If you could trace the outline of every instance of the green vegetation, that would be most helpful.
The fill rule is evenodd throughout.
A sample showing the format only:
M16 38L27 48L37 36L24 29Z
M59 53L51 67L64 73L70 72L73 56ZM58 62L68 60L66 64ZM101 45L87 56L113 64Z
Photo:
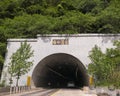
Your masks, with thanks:
M106 49L106 51L104 54L98 46L95 46L91 51L89 56L91 60L91 64L90 62L88 69L89 73L93 75L97 80L97 84L106 85L111 85L111 84L117 87L120 87L120 41L115 41L113 45L114 45L115 48L110 48Z
M5 54L6 42L7 38L23 38L36 37L36 34L60 34L64 33L64 34L85 33L120 33L120 8L119 3L120 5L120 0L0 0L0 76L4 60Z
M19 49L14 53L12 55L10 59L11 59L11 62L9 63L8 70L11 76L10 80L10 84L12 84L12 78L15 77L16 77L17 80L16 85L17 87L18 85L18 80L21 78L19 77L25 74L29 71L30 71L31 66L33 65L33 61L29 61L29 57L30 59L33 55L33 51L31 51L31 47L29 43L28 45L27 42L23 42L25 43L21 43L21 45Z

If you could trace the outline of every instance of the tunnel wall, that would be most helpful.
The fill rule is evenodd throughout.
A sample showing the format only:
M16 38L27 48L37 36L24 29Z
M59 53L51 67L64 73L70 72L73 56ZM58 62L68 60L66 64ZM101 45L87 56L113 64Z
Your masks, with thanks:
M33 65L30 71L26 74L22 76L21 77L19 81L19 85L26 85L27 78L28 76L32 76L32 74L35 68L40 61L44 58L52 54L61 53L69 54L79 59L86 68L86 70L89 63L90 63L90 59L88 58L90 50L96 45L97 45L102 48L100 49L104 52L106 48L110 48L115 46L112 45L112 42L115 40L119 40L120 38L120 34L75 34L71 35L67 34L52 34L50 35L45 34L41 35L37 35L37 38L35 39L8 39L7 47L7 51L5 59L4 66L2 74L1 81L4 80L6 80L6 84L9 84L9 80L10 76L7 70L8 63L10 62L10 58L13 53L20 47L20 43L26 41L32 46L32 50L34 50L34 57L30 58L30 60L34 60ZM16 80L14 77L13 82L14 82L13 85L15 85Z

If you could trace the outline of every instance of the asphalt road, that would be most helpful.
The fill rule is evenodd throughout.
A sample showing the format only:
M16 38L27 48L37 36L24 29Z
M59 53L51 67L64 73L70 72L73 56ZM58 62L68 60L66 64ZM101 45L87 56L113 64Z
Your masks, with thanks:
M87 91L83 91L79 89L61 89L52 95L50 96L98 96L94 93L91 93L91 94Z
M1 96L98 96L95 94L102 93L107 93L111 96L117 96L116 93L117 92L119 91L120 93L120 90L117 89L112 91L108 90L108 88L98 87L98 88L90 90L84 91L80 89L76 89L70 88L72 89L68 88L70 89L48 89L38 88L34 90L27 91L22 93L13 94L9 95L0 95Z
M57 91L59 90L57 89L49 89L37 88L37 89L24 92L14 94L4 95L0 95L1 96L50 96Z

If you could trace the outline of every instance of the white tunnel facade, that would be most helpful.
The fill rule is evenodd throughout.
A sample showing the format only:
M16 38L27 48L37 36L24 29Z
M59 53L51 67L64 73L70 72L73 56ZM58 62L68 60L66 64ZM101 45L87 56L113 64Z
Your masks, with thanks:
M8 86L9 82L10 74L8 73L7 68L9 61L10 63L10 58L13 53L20 47L20 43L26 41L29 43L34 51L34 56L29 59L34 61L30 71L26 74L20 77L19 84L20 85L26 85L28 75L29 76L30 76L32 80L32 85L36 86L37 87L43 86L43 87L47 86L48 88L49 86L56 87L67 87L67 85L69 82L73 82L75 86L76 87L80 87L86 85L88 85L88 75L86 71L87 69L88 64L90 63L89 54L89 53L95 45L98 45L104 53L107 47L108 48L114 47L112 44L114 40L119 40L120 38L120 34L72 34L74 35L66 34L53 34L49 35L45 34L43 35L37 35L37 38L29 39L8 39L7 51L3 69L1 80L6 80L6 83ZM13 77L13 86L15 85L16 81L15 77L14 79Z

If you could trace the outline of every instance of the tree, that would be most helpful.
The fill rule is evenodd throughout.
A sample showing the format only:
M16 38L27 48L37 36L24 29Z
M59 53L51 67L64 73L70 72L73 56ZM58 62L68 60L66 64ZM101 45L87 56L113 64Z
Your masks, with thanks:
M33 56L33 51L31 51L31 47L29 43L28 45L27 42L23 42L25 43L21 43L21 45L19 49L14 53L12 55L10 59L11 59L11 62L9 63L8 70L11 76L10 81L12 80L12 77L16 77L17 81L16 84L17 87L18 85L18 80L21 78L19 77L27 73L30 69L33 64L33 61L28 60Z
M96 76L98 82L99 81L102 85L102 83L105 84L109 85L111 84L116 86L116 87L120 86L120 81L119 83L120 77L120 41L116 41L113 43L114 47L115 48L107 48L105 53L104 54L98 46L95 46L91 51L89 55L90 60L91 58L91 63L89 65L88 69L89 73L95 76Z
M3 64L4 60L2 56L0 54L0 76L1 76Z
M113 59L112 60L114 65L113 68L114 68L111 75L112 75L110 78L110 82L116 86L116 87L120 87L120 41L115 41L113 44L115 47L112 53L112 57ZM111 77L112 77L112 78L111 79Z
M103 66L105 61L105 54L103 54L100 48L96 45L95 46L92 50L89 55L89 57L91 60L91 62L88 67L88 70L90 73L91 74L95 76L96 76L96 77L99 81L103 80L102 81L106 78L103 78L106 76L103 76L107 74L102 74L106 72L104 72L105 70L104 71L105 67Z
M4 60L6 49L6 44L0 42L0 78L1 76L3 66Z
M30 38L36 37L37 34L65 34L86 33L112 33L112 34L116 33L120 33L120 8L119 3L120 5L120 0L0 0L0 43L2 43L6 44L7 38L24 38L22 37L28 38L32 37ZM1 51L0 54L4 60L4 56L1 53L5 52L4 50L0 50ZM3 63L0 66L2 68Z

